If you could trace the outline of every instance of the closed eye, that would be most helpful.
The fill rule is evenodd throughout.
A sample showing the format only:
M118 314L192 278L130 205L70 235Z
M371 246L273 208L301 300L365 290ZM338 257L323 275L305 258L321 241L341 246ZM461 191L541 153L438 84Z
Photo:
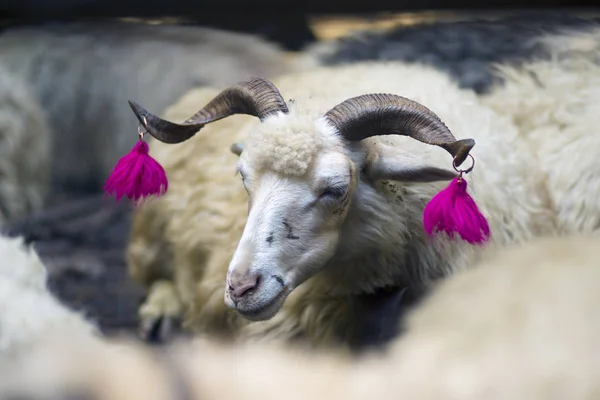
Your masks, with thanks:
M328 187L321 193L320 198L327 198L338 199L343 196L346 192L347 190L347 186L330 186L332 187Z

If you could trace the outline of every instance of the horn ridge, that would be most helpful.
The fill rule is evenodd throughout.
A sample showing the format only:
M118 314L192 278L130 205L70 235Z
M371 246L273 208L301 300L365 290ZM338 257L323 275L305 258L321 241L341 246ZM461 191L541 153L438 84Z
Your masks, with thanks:
M266 79L254 77L238 83L222 91L203 108L182 123L175 123L157 117L133 101L129 101L130 107L146 131L158 140L167 143L178 143L188 140L207 124L235 114L245 114L255 116L262 121L268 117L279 112L287 114L289 110L285 101L280 93L273 83Z
M325 116L336 128L344 138L350 141L359 141L369 137L394 134L407 136L425 143L438 146L445 149L453 156L455 165L459 166L465 160L475 143L473 139L457 140L446 125L435 113L425 106L415 101L398 95L382 93L373 93L350 98L340 103L327 112Z
M269 116L278 112L288 113L289 111L286 103L278 90L272 82L263 78L250 78L231 87L223 91L212 100L206 106L183 123L186 124L192 124L212 122L234 114L245 114L255 116L262 121Z

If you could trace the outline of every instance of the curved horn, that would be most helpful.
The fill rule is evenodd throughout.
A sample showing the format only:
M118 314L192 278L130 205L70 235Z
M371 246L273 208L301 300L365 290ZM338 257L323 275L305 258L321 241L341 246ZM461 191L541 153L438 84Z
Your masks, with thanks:
M325 116L348 141L359 141L372 136L396 134L408 136L424 143L436 145L448 151L454 158L454 165L458 166L462 164L475 144L473 139L457 140L448 128L435 113L423 105L413 100L392 94L367 94L348 99L337 105L327 112Z
M261 121L269 116L278 112L289 113L288 108L285 101L276 87L268 80L261 78L252 78L226 89L219 94L202 109L182 123L174 123L155 116L133 101L129 101L129 105L140 122L150 134L158 140L167 143L179 143L189 139L207 124L235 114L245 114L258 117Z

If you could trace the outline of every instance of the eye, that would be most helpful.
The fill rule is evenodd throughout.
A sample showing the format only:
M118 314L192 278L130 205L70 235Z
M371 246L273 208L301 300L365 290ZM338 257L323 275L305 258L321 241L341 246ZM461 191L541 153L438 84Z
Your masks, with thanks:
M321 193L320 198L324 198L339 199L345 194L347 190L347 186L343 185L340 185L336 186L332 186L328 187Z

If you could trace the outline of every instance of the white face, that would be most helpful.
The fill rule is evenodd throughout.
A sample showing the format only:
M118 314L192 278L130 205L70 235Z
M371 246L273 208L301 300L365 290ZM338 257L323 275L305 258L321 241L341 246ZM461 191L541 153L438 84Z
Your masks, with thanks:
M288 295L298 286L324 268L334 253L338 243L341 226L348 212L356 180L353 164L347 156L336 152L321 154L315 163L315 167L302 177L283 176L271 171L254 174L242 159L238 168L249 196L249 215L240 241L229 266L225 291L225 303L250 320L264 320L273 317L280 309Z

